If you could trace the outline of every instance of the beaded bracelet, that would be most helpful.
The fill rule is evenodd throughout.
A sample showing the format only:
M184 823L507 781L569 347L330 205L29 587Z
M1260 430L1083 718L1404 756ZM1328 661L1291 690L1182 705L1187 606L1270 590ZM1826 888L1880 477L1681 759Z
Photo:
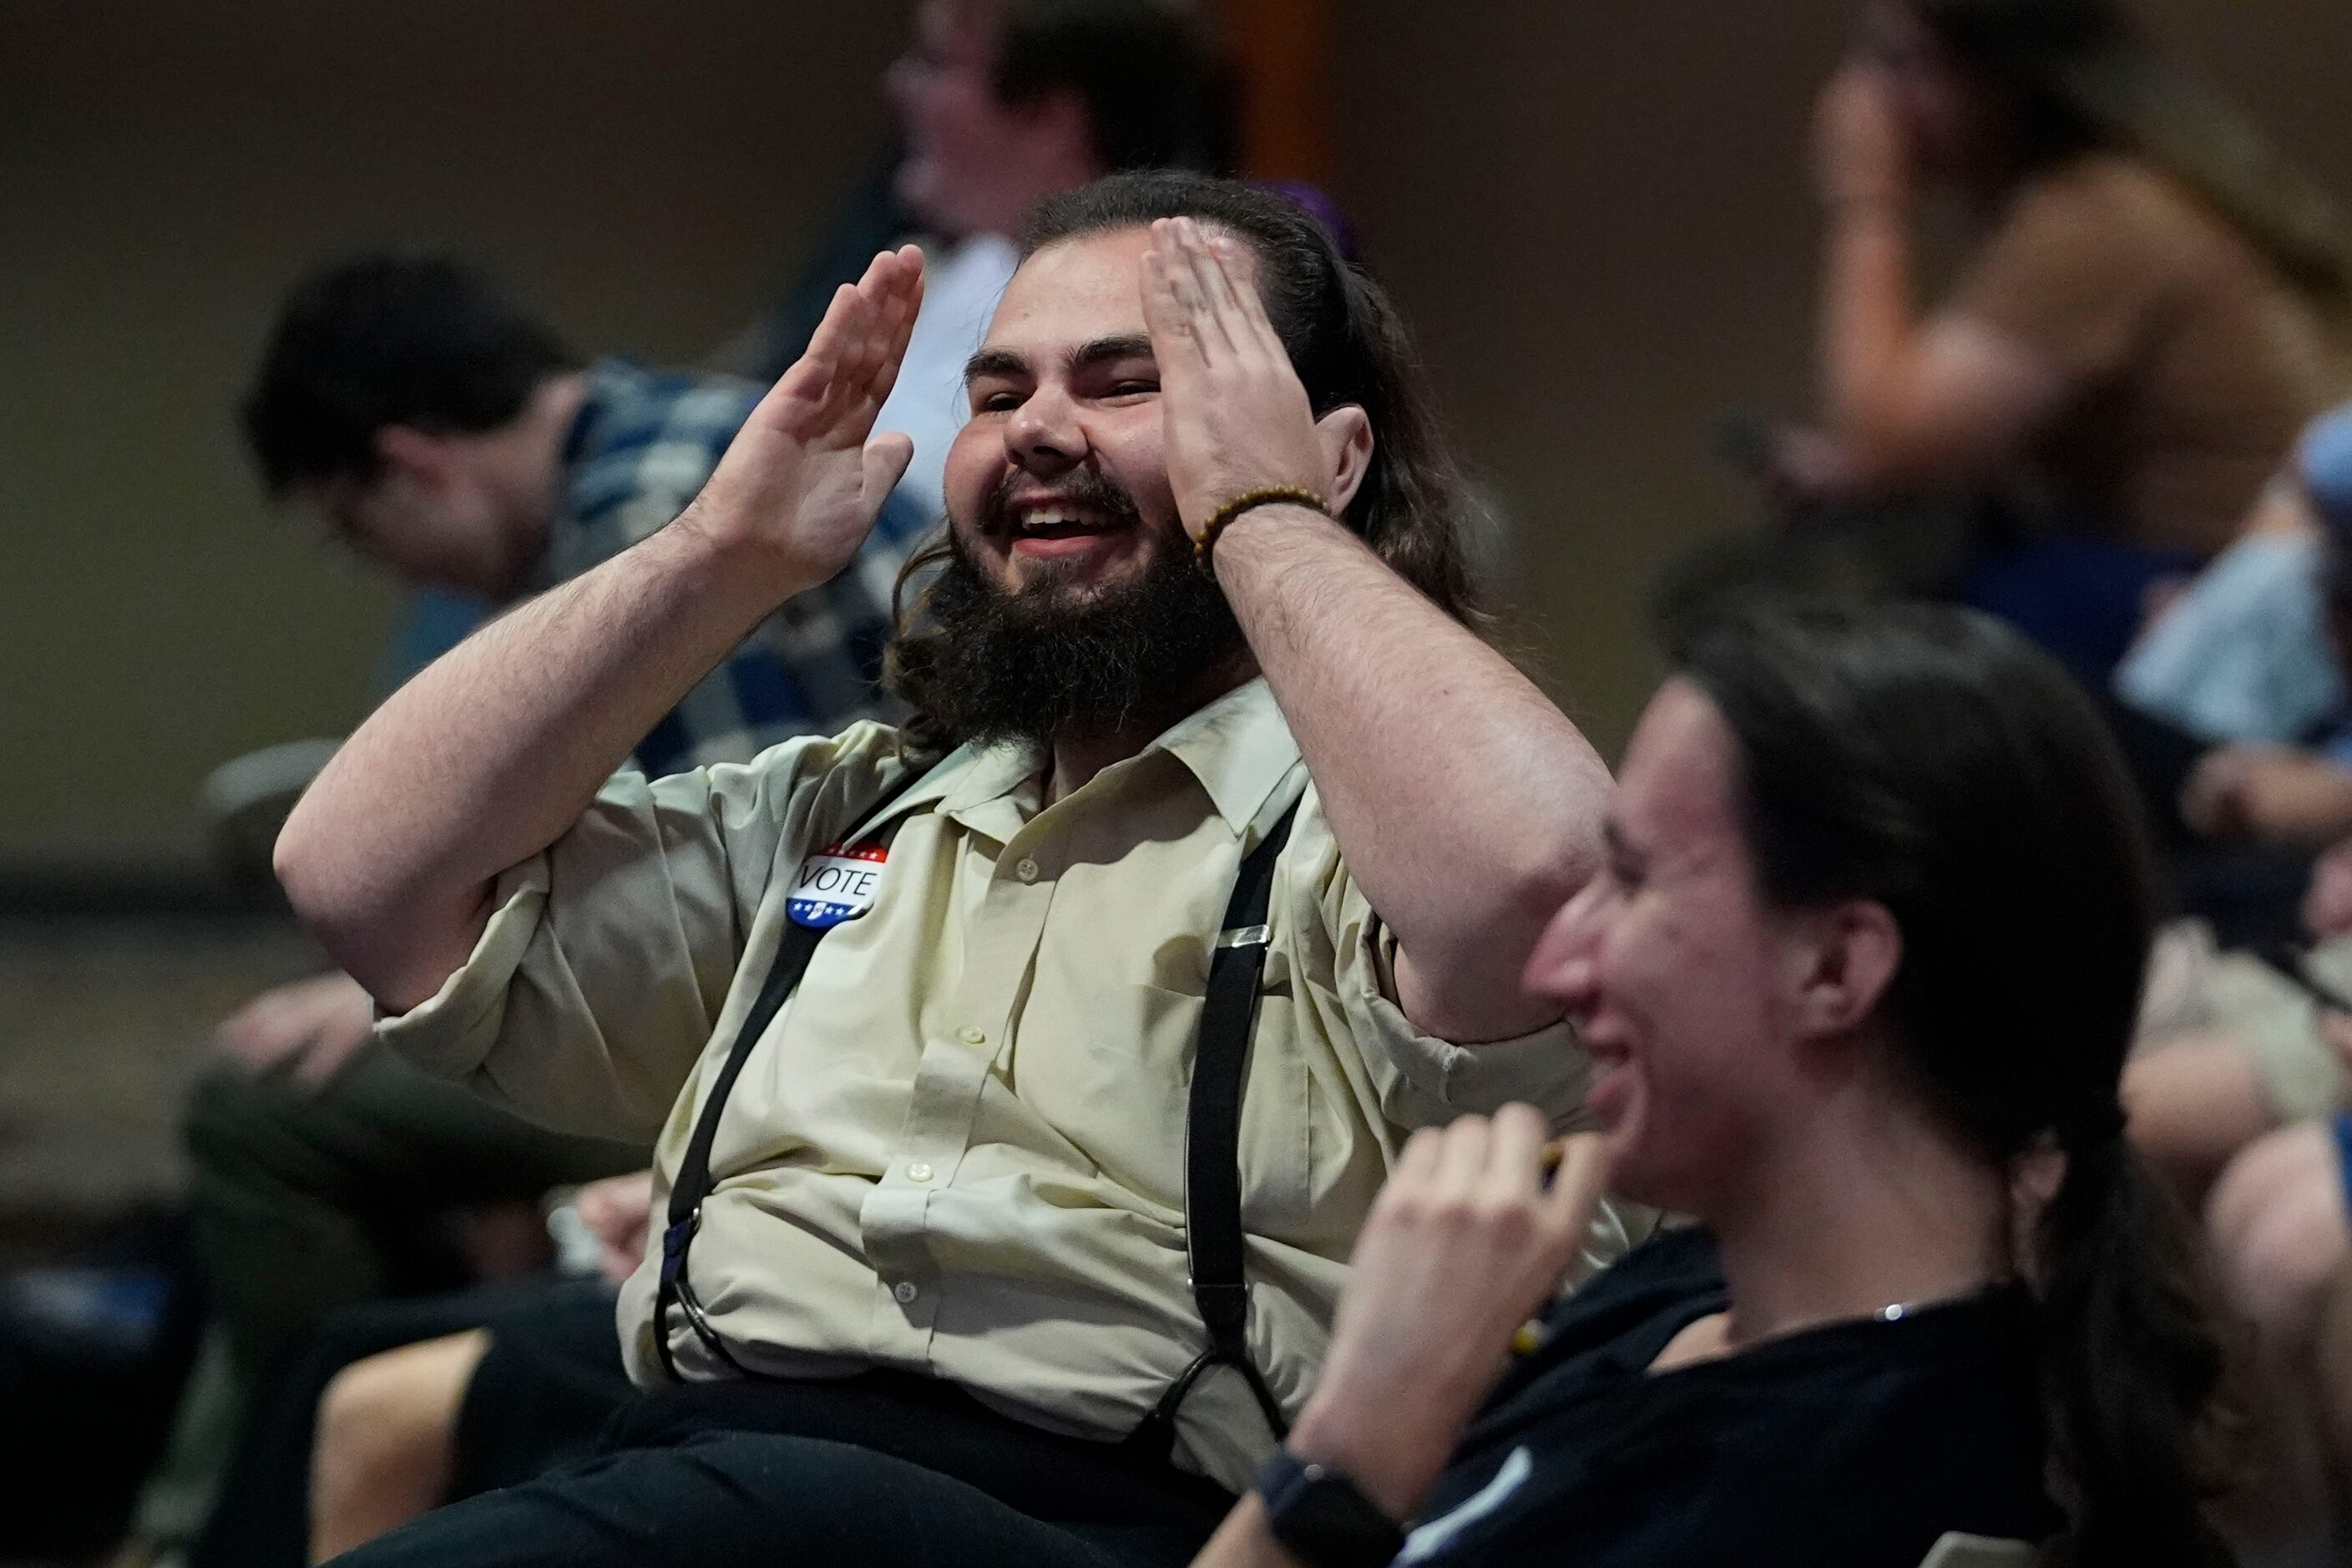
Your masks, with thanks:
M1246 490L1225 502L1207 520L1195 538L1196 560L1204 570L1209 570L1213 547L1219 533L1236 518L1252 509L1269 504L1297 504L1328 517L1331 514L1324 498L1313 490L1295 486L1266 486Z

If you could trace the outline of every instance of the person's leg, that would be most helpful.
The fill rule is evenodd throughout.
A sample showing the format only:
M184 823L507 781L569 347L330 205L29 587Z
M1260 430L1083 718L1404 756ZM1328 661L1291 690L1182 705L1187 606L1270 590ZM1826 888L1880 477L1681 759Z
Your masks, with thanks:
M461 1279L404 1279L385 1243L399 1229L457 1205L514 1197L535 1199L548 1187L640 1168L645 1152L616 1143L562 1136L530 1125L412 1067L389 1051L370 1047L327 1084L310 1089L279 1074L256 1075L223 1065L205 1074L192 1095L185 1125L198 1225L215 1312L226 1323L241 1373L257 1377L329 1308L390 1293L462 1283Z
M2352 1258L2352 1214L2347 1214L2344 1166L2334 1126L2327 1122L2303 1122L2270 1134L2245 1148L2215 1184L2205 1215L2223 1288L2237 1309L2280 1353L2298 1358L2308 1352L2331 1281Z
M310 1471L319 1411L324 1392L341 1370L381 1352L477 1328L544 1288L540 1281L519 1281L428 1297L362 1303L337 1310L303 1339L265 1386L235 1451L217 1500L188 1551L189 1568L299 1568L309 1560Z
M340 1568L968 1568L999 1563L1031 1568L1124 1568L1138 1562L1157 1568L1162 1557L1122 1555L1090 1543L1072 1531L1031 1518L967 1484L887 1456L834 1442L766 1434L708 1433L674 1447L629 1450L592 1459L537 1480L453 1504L334 1561Z
M325 1561L421 1516L444 1501L453 1470L457 1412L490 1341L487 1330L473 1330L388 1351L353 1363L336 1375L319 1402L310 1486L310 1561Z
M2131 1141L2139 1152L2160 1169L2188 1203L2199 1203L2224 1167L2242 1149L2276 1127L2280 1120L2265 1095L2256 1062L2240 1040L2222 1033L2161 1041L2135 1055L2126 1064L2120 1088Z
M599 1436L616 1413L643 1397L626 1376L615 1321L615 1288L601 1279L569 1279L489 1321L488 1352L464 1389L454 1432L453 1472L446 1501L528 1480L596 1452Z

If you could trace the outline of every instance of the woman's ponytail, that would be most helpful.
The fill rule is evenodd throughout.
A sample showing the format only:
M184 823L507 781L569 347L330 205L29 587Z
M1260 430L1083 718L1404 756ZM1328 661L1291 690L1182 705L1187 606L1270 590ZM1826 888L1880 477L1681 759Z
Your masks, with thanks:
M2064 1179L2042 1217L2039 1240L2043 1388L2054 1489L2071 1521L2047 1559L2061 1568L2147 1568L2152 1564L2228 1565L2232 1557L2205 1521L2200 1503L2214 1483L2215 1394L2223 1375L2223 1356L2212 1334L2187 1217L2121 1134L2120 1119L2070 1142Z

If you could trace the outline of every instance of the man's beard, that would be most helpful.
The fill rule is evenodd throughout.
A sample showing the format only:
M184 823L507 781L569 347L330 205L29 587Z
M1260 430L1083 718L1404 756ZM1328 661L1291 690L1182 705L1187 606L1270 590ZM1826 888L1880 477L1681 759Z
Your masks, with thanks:
M949 557L923 597L920 631L899 649L900 689L918 710L925 729L947 742L1015 741L1045 746L1066 736L1111 732L1143 722L1164 724L1181 717L1203 681L1244 647L1243 634L1218 584L1181 549L1156 542L1142 570L1126 580L1090 593L1076 572L1052 561L1034 563L1023 588L1010 591L992 580L970 555L961 534L950 529ZM1129 498L1109 485L1096 481L1063 489L1065 499L1142 526ZM989 524L1005 526L999 501L992 498Z

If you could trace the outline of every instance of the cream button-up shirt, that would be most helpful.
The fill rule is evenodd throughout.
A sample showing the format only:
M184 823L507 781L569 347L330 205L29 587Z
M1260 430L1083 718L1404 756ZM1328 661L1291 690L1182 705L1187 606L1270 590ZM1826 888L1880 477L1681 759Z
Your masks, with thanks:
M1182 1187L1188 1080L1212 949L1241 859L1295 802L1300 808L1272 886L1269 952L1244 1093L1240 1152L1253 1356L1280 1403L1295 1414L1312 1387L1355 1235L1405 1132L1459 1112L1526 1099L1565 1119L1579 1103L1590 1069L1565 1025L1507 1042L1462 1047L1422 1035L1393 1003L1392 942L1352 880L1270 691L1256 680L1208 705L1057 803L1044 805L1040 759L1016 746L964 750L938 765L867 825L871 806L904 776L894 733L877 725L776 746L751 763L650 781L622 774L550 850L507 873L477 951L434 998L380 1031L413 1058L559 1127L657 1140L656 1226L701 1104L777 951L791 879L807 857L854 832L887 850L871 910L833 929L741 1073L719 1120L690 1278L731 1353L760 1373L824 1377L884 1366L946 1377L1004 1413L1057 1430L1111 1439L1130 1431L1206 1342L1188 1286ZM1274 1441L1238 1373L1207 1373L1179 1415L1177 1460L1239 1491ZM658 1247L621 1297L623 1347L638 1382L662 1380L651 1328ZM685 1376L728 1375L673 1311L671 1346Z

